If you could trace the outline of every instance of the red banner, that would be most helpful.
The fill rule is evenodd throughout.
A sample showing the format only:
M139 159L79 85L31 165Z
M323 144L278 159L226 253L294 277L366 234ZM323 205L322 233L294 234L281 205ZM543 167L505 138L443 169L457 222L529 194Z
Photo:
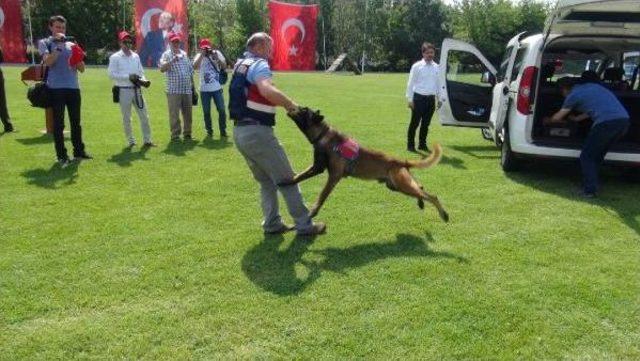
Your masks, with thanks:
M316 22L319 9L318 5L303 5L291 4L274 1L268 3L270 15L271 29L270 34L274 42L272 65L273 70L315 70L316 38Z
M181 34L182 40L182 46L185 51L188 51L188 26L187 7L186 0L135 0L135 21L137 38L136 42L139 55L143 66L147 66L156 67L163 52L167 49L168 43L167 34L172 31Z
M0 43L2 47L5 62L26 62L26 50L23 35L21 9L20 4L20 0L0 0Z

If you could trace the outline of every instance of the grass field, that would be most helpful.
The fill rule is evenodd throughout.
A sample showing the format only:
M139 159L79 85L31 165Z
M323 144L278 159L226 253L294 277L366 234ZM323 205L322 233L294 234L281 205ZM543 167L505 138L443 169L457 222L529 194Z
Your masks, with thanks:
M27 105L24 86L17 80L20 68L4 67L10 110L17 132L0 136L0 359L355 359L640 359L640 187L617 169L605 169L601 198L588 202L576 197L580 177L575 166L531 163L520 173L506 175L499 169L499 151L480 136L479 130L441 127L434 118L429 139L444 146L444 158L438 167L413 172L428 190L438 195L449 212L452 222L444 224L431 207L421 212L413 201L377 183L350 179L340 183L317 218L328 223L328 233L309 242L288 234L283 237L263 237L257 185L231 140L205 139L200 108L195 111L194 142L169 146L169 130L162 78L157 71L147 71L154 84L146 94L157 149L126 151L118 107L111 103L106 69L90 69L81 77L84 141L95 159L61 169L56 165L52 141L38 132L43 126L43 112ZM328 121L366 145L405 158L418 157L404 150L408 111L403 97L406 74L387 74L366 76L278 73L274 82L300 103L322 109ZM311 163L311 148L295 126L280 113L276 131L297 171ZM301 185L307 203L314 201L325 180L324 174ZM134 115L134 128L140 141L139 123Z

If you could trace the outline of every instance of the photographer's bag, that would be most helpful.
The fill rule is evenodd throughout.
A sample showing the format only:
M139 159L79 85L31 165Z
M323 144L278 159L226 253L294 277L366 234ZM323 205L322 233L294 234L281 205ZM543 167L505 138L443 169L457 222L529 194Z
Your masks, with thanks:
M44 75L43 80L36 83L28 88L27 97L33 107L46 108L50 107L50 94L48 86L46 84L48 76L48 68L43 65L42 66L44 69Z

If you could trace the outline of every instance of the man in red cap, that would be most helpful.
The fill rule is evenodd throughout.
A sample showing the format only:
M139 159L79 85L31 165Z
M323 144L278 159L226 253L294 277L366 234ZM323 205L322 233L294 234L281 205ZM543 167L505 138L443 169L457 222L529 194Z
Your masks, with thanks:
M194 69L199 70L200 90L205 127L210 138L213 134L211 115L211 99L213 99L218 113L218 118L220 133L221 137L227 137L226 128L226 116L222 86L221 73L225 72L226 66L225 58L220 51L213 49L211 41L206 38L202 38L199 44L200 52L194 57L193 64Z
M154 146L151 137L151 131L146 107L140 86L136 80L136 84L131 80L144 79L144 71L138 54L131 49L133 45L133 39L127 31L122 31L118 34L118 38L121 50L113 54L109 59L108 73L117 88L117 93L122 115L124 131L129 147L135 146L136 142L131 127L131 106L135 102L137 114L140 121L143 137L143 149Z
M48 67L46 83L50 91L49 98L53 112L53 134L57 160L62 167L66 167L69 163L69 158L64 143L64 113L66 108L68 110L74 158L79 160L92 158L85 150L85 146L82 140L82 130L80 125L81 117L81 97L77 72L84 72L85 66L84 61L84 53L78 45L70 41L66 34L66 20L63 16L57 15L49 18L49 29L53 35L39 42L39 51L43 58L43 63Z
M179 141L182 132L185 140L192 140L192 94L193 84L192 80L193 72L193 66L185 51L180 48L182 39L179 33L170 32L168 36L170 43L170 48L164 52L160 60L160 71L166 75L166 90L168 103L171 133L171 141ZM181 128L179 116L180 111L184 120L183 129Z

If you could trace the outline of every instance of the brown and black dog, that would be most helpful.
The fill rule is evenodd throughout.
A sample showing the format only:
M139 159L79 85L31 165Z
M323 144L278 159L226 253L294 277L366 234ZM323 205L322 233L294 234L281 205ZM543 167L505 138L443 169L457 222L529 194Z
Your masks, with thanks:
M442 150L439 144L435 145L429 157L420 161L399 160L378 151L362 148L351 139L328 125L319 111L314 111L305 107L300 107L296 111L288 112L289 116L312 144L314 148L314 160L312 165L303 172L298 174L291 181L279 183L279 186L292 185L328 170L328 179L317 201L310 211L310 216L315 217L337 183L344 177L351 176L363 179L373 179L385 184L390 190L401 192L417 199L419 208L424 209L424 200L430 202L437 208L439 215L445 222L449 221L449 216L435 195L427 193L424 189L413 177L409 171L410 168L427 168L436 164L440 161Z

